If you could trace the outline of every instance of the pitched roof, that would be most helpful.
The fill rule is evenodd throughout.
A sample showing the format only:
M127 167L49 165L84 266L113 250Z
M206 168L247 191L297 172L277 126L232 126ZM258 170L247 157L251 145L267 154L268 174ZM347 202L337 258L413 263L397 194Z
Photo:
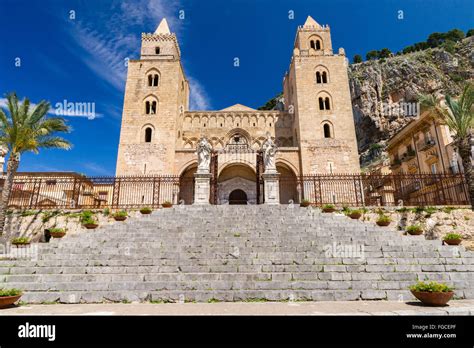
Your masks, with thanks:
M321 28L321 25L314 20L311 16L308 16L305 23L304 24L305 27L316 27Z
M171 33L167 22L166 18L163 18L160 23L155 32L155 34L169 34Z
M235 104L219 111L254 111L257 110L243 105L241 104Z

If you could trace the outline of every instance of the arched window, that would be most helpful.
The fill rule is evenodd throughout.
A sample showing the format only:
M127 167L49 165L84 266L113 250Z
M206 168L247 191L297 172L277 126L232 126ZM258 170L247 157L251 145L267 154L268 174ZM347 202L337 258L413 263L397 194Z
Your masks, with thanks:
M331 127L330 124L326 123L323 125L324 137L325 138L332 138L333 136L331 131Z
M320 40L316 40L316 48L314 49L319 50L321 49L321 44Z
M316 49L315 41L313 40L311 40L310 43L310 48L315 49Z
M321 74L318 70L318 72L316 72L316 81L318 84L322 83L322 79Z
M330 110L330 102L329 97L326 97L325 100L325 108L326 110Z
M144 139L146 143L150 143L152 140L152 135L153 131L151 127L147 127L145 130L145 139Z
M160 47L155 47L155 54L158 55L160 54Z
M319 105L319 109L322 110L330 110L330 102L329 97L324 97L326 98L320 97L318 99Z
M322 83L327 83L328 79L327 78L327 72L323 71L322 74Z
M157 74L149 74L148 77L148 86L158 86L159 79L159 75Z
M148 114L156 114L157 104L157 102L155 101L146 101L145 104L145 113Z

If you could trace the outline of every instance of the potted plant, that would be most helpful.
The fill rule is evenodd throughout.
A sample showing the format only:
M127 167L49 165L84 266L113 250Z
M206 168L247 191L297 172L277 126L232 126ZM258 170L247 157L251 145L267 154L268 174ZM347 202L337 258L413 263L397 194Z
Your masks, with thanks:
M424 304L430 306L442 306L446 305L448 301L452 298L454 293L452 288L443 283L433 282L423 282L421 281L416 284L409 287L410 290L413 295Z
M164 208L168 208L172 207L172 203L169 201L165 201L164 203L163 201L162 207Z
M18 238L14 238L11 240L11 244L15 245L16 247L20 247L28 245L32 242L31 241L29 238L25 237L16 237Z
M97 221L96 220L92 211L88 210L87 211L83 211L81 215L81 222L83 226L87 229L94 229L98 227Z
M332 204L325 204L324 206L323 204L322 211L325 213L331 213L335 211L336 210L334 205Z
M146 215L146 214L150 214L152 213L152 209L149 207L144 207L140 209L140 213Z
M126 220L128 215L126 211L122 210L117 212L116 211L113 215L113 218L117 221L122 221Z
M5 308L13 304L19 300L22 295L22 291L21 290L12 288L13 289L0 289L0 308Z
M347 214L351 219L359 219L362 215L362 211L358 209L353 209L355 210L349 210Z
M406 227L406 232L411 235L421 235L423 232L423 230L421 226L419 225L411 225Z
M391 219L389 216L382 214L381 213L376 221L376 224L379 226L388 226L392 220Z
M310 205L310 201L307 199L303 199L300 204L301 207L308 207Z
M66 232L64 228L50 228L49 230L49 234L54 238L61 238L65 236Z
M443 243L445 243L449 245L458 245L460 244L462 240L462 236L460 234L454 233L447 233L443 238Z

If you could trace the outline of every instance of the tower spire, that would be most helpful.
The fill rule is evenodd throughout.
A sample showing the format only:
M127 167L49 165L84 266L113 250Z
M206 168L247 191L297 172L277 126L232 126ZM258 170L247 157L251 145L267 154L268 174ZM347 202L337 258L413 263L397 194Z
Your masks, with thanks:
M161 21L154 34L171 34L166 18L163 18Z
M304 27L314 27L321 28L321 25L314 20L311 16L308 16L305 23L304 22Z

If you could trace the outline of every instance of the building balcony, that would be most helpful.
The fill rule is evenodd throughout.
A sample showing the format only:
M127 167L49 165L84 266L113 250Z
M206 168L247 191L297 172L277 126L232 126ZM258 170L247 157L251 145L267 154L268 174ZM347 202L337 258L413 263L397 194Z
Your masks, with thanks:
M391 163L390 168L392 170L398 169L401 165L402 164L400 160L398 159L396 159Z
M425 151L436 145L436 144L435 140L430 139L428 140L421 141L417 143L417 147L419 151Z
M416 154L416 152L414 151L410 151L406 152L402 155L401 160L403 162L407 162L415 158Z

